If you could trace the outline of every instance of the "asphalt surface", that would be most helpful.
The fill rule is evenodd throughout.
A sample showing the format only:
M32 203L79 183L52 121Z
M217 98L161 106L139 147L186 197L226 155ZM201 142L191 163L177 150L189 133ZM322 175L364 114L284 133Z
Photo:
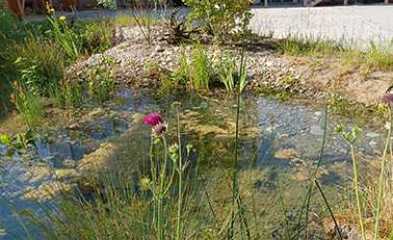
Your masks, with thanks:
M322 7L306 8L302 7L282 8L253 8L254 17L251 22L251 29L255 32L261 34L273 34L274 37L283 38L289 35L297 37L331 40L361 48L369 47L371 43L382 46L387 46L393 39L393 5L374 5L370 6L350 6Z

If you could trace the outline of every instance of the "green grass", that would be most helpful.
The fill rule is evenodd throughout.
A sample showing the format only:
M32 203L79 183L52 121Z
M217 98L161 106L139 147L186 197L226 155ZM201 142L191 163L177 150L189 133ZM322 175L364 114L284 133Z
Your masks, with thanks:
M360 65L365 67L369 70L393 71L393 45L391 43L386 46L378 46L371 42L366 50L362 51L348 47L341 43L319 39L288 36L287 38L276 41L275 46L280 53L292 56L302 56L325 57L335 57L342 61L346 65L356 66Z
M212 63L207 53L207 51L203 46L199 45L198 45L192 50L191 57L190 80L192 88L196 89L197 90L208 90L209 88L209 83L212 77Z
M104 51L111 47L113 38L114 24L109 21L86 22L82 21L77 22L72 25L66 19L65 21L54 18L45 21L32 23L19 21L13 17L7 10L2 9L0 12L0 43L2 47L0 50L0 89L2 93L0 97L0 113L5 114L14 107L10 99L10 95L15 94L11 83L15 81L25 85L37 96L53 96L58 103L67 101L75 103L81 94L76 92L81 90L74 87L62 86L64 82L64 72L67 67L75 62L81 55L88 55ZM101 87L99 91L103 97L105 94ZM65 93L60 93L63 89Z
M320 39L295 37L293 36L289 36L284 39L278 40L276 44L276 48L283 54L295 56L321 56L334 54L343 50L342 46L332 41L328 41Z
M136 26L141 22L148 22L152 24L153 25L159 24L160 23L159 19L153 17L145 16L140 16L136 17L129 15L120 15L113 19L113 23L116 25L121 26Z

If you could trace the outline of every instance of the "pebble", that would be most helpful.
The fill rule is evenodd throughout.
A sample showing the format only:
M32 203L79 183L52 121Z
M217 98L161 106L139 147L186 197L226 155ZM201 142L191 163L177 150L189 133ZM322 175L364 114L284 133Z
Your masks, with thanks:
M376 138L380 137L380 134L374 132L370 132L366 134L366 137L372 138Z
M311 125L310 132L312 135L321 136L323 135L324 131L321 127L317 125L313 125L312 127Z

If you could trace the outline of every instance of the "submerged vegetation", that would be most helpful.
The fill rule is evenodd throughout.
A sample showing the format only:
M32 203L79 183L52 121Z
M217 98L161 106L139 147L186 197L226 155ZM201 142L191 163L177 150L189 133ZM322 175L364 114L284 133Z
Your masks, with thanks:
M103 154L110 157L108 166L84 172L79 166L80 178L72 180L72 189L62 189L54 194L55 203L42 203L38 212L24 210L19 215L33 226L32 231L39 229L37 236L31 234L28 226L22 225L30 238L45 239L285 239L328 239L343 239L354 232L348 233L348 226L364 240L393 239L392 218L392 138L392 94L388 92L375 110L388 123L385 145L378 166L372 169L378 176L367 179L363 174L372 164L362 164L361 151L357 152L357 143L363 133L359 127L339 125L335 130L347 143L352 161L353 184L348 186L353 194L345 194L334 187L323 184L320 175L321 168L325 163L329 114L353 115L347 106L351 104L334 93L327 100L322 123L321 144L317 146L318 158L306 165L297 155L288 165L304 165L301 181L293 181L286 176L281 179L278 175L291 175L297 172L275 173L274 167L260 168L255 160L262 151L258 146L250 150L244 142L251 141L259 145L259 133L244 131L250 118L245 112L244 92L250 79L246 51L249 34L247 27L251 17L248 1L228 1L226 5L218 1L190 1L185 2L192 10L185 22L177 25L176 31L182 38L178 63L172 72L163 68L157 63L142 63L149 79L158 78L160 94L171 95L175 89L184 94L195 93L202 98L213 95L214 91L227 93L224 101L217 100L219 107L230 109L231 115L220 116L210 129L193 140L193 134L198 130L189 126L197 123L189 119L208 108L203 104L185 110L180 102L173 102L168 111L153 112L143 117L143 123L149 128L148 147L145 136L134 135L126 139L119 137L115 151ZM5 47L0 48L0 100L2 113L14 109L21 115L28 129L27 133L14 136L0 133L0 146L27 150L34 147L34 136L48 110L48 106L79 111L90 104L104 108L116 93L118 68L122 67L110 56L97 54L97 61L79 76L72 66L84 57L107 50L114 45L115 26L135 25L150 48L154 42L152 28L158 21L150 16L122 16L113 20L82 21L49 15L45 21L36 23L20 22L6 11L0 9L0 44ZM275 46L282 54L295 55L327 56L339 53L343 56L355 56L359 63L373 69L391 70L393 65L389 54L374 47L367 52L356 52L330 42L289 38L276 42ZM276 95L288 101L290 92L267 87L260 92ZM298 79L288 73L280 80L289 90L298 84ZM227 40L233 51L223 51L218 54L209 54L209 48L221 47ZM100 1L112 9L114 1ZM242 154L246 156L248 166L243 165ZM371 111L363 108L359 110L366 115ZM281 154L298 155L288 150ZM284 181L283 185L275 185L274 181ZM263 129L264 138L271 130ZM216 109L213 115L219 115L221 109ZM328 226L323 222L333 222L333 227ZM214 162L202 163L214 157ZM342 201L342 193L348 198ZM198 37L188 37L192 33ZM140 141L138 146L131 144Z

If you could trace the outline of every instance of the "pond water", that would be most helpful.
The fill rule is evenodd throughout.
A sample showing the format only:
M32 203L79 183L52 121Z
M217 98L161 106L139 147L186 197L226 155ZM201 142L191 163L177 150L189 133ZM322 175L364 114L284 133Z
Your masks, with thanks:
M160 98L146 92L124 89L119 91L113 101L100 107L90 107L67 125L53 126L49 129L40 129L38 137L33 137L33 143L28 148L9 154L8 146L0 146L1 171L0 180L0 195L2 202L0 206L0 228L6 229L1 239L17 239L26 235L21 224L25 221L15 213L27 208L38 211L39 205L56 203L56 192L46 195L40 191L34 194L35 190L54 183L58 184L75 174L78 164L86 155L99 149L99 144L125 137L128 142L129 161L138 156L145 154L148 147L150 130L139 122L140 116L152 111L161 111L169 124L168 135L174 135L176 124L176 115L172 104L176 101L181 102L181 121L183 128L182 135L186 141L194 146L196 158L204 169L213 173L229 167L232 161L235 127L235 107L233 98L221 96L212 99L194 94L176 94L170 97ZM241 173L255 175L255 171L263 172L264 178L258 177L251 186L259 191L279 191L278 182L301 187L306 184L313 165L318 160L324 132L324 110L299 103L286 103L259 96L245 95L241 101L240 132L240 161ZM334 116L328 116L326 149L323 155L322 166L319 178L321 183L337 190L351 179L351 163L348 144L335 133L335 126L340 122L350 127L354 124L352 120ZM365 126L357 150L362 153L363 159L372 159L381 152L383 136L383 131Z

